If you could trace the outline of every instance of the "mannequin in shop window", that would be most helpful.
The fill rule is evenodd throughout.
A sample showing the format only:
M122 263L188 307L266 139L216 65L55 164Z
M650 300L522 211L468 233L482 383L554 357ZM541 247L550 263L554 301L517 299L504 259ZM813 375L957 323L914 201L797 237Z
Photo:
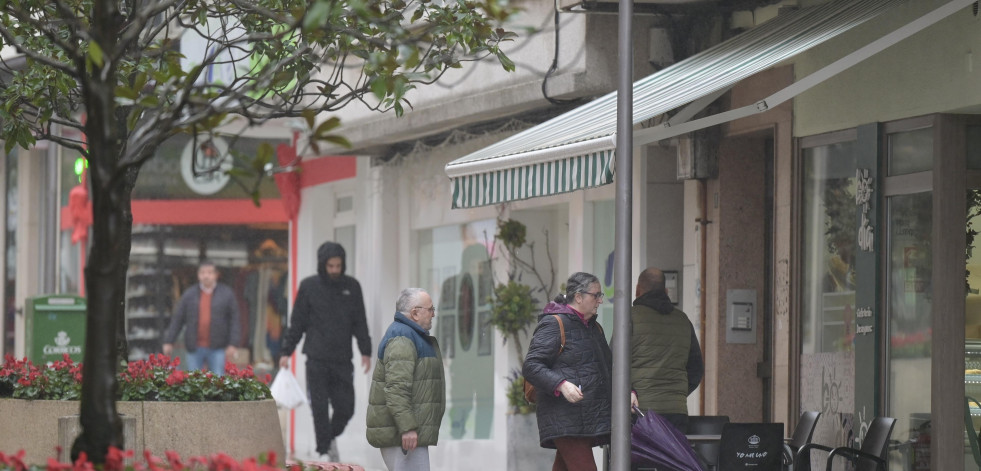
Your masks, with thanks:
M240 270L235 284L237 292L242 292L242 304L246 309L245 323L247 332L241 344L250 347L252 362L257 372L263 371L273 374L279 363L282 333L285 329L288 310L287 286L288 278L287 251L271 239L266 239L252 254L249 265Z

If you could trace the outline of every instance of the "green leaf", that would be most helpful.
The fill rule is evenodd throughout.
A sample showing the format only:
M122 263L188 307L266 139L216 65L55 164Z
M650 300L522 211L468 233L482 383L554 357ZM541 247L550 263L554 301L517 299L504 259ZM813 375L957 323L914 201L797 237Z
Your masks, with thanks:
M90 41L88 51L88 60L97 67L100 68L103 66L104 55L103 51L96 41Z
M317 114L314 110L310 109L306 109L301 113L306 123L307 129L313 129L315 122Z
M313 132L314 136L322 136L331 130L337 128L340 124L340 119L337 117L332 117L320 123L317 127Z
M249 177L253 176L253 173L247 170L241 168L233 167L226 170L226 174L233 177L238 177L242 178Z
M379 100L384 98L388 92L388 88L383 77L376 77L371 84L371 88L372 92Z
M115 94L117 97L126 98L132 100L136 100L139 95L137 91L124 85L120 85L115 88Z
M327 24L327 18L330 12L331 6L329 2L321 0L314 3L307 11L301 28L305 31L309 31Z
M507 71L511 72L515 71L515 65L513 61L504 54L504 52L498 52L496 55L501 63L502 67Z

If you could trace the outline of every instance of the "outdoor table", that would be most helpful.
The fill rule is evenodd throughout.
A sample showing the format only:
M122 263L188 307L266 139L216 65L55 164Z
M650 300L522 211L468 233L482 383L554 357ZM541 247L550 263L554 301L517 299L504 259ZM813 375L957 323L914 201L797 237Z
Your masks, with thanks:
M687 434L686 437L688 441L693 443L698 442L708 442L717 441L721 440L721 434Z

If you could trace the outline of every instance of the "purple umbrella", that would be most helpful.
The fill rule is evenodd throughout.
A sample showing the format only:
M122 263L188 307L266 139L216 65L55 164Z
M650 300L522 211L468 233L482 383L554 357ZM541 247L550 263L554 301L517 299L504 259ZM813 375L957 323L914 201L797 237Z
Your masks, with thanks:
M651 411L644 414L637 410L640 415L633 426L631 434L631 459L633 463L640 464L655 465L659 470L688 471L704 471L696 455L686 437L662 416Z

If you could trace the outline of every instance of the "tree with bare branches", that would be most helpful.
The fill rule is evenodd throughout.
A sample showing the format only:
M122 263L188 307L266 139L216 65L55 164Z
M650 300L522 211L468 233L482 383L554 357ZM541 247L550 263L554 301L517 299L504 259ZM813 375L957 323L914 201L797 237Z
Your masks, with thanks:
M513 12L504 0L433 1L429 0L0 0L0 46L16 50L19 64L7 59L0 63L0 133L8 151L17 146L29 148L41 139L77 151L87 160L93 214L91 246L85 270L88 311L80 418L82 430L72 449L73 458L83 451L96 463L103 463L109 446L124 448L122 426L115 409L116 369L127 351L123 326L125 276L129 258L132 223L129 200L140 169L164 140L182 133L206 141L216 133L238 132L282 118L304 117L309 127L307 139L316 152L317 142L347 143L336 131L340 121L331 114L354 102L381 112L403 113L410 89L437 81L446 71L468 61L490 58L510 71L515 67L499 46L514 35L502 26ZM272 145L265 145L245 162L236 162L231 172L241 178L250 175L258 179L275 171Z

